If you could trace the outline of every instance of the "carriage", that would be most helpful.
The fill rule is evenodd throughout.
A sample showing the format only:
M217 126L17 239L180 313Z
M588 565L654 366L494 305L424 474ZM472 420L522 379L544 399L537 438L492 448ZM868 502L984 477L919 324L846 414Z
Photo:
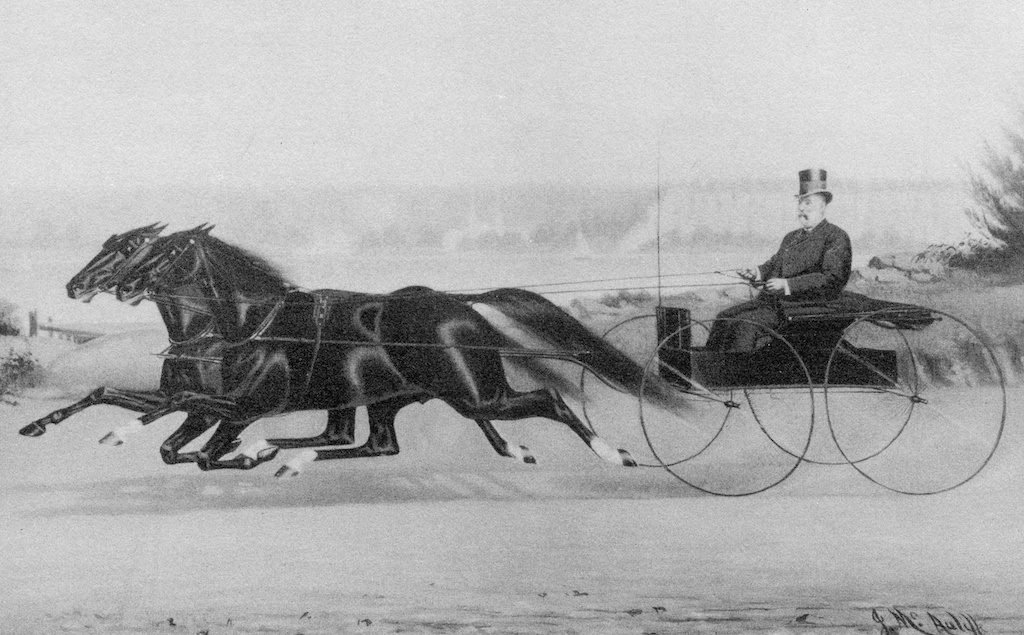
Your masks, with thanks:
M1006 412L1004 379L995 350L986 336L957 317L943 311L910 304L878 300L845 291L832 301L782 302L779 306L782 326L777 330L762 327L762 335L753 351L719 351L704 347L712 322L694 318L689 308L664 306L613 324L602 335L618 347L635 350L646 368L638 402L638 420L652 460L644 464L665 469L682 482L707 493L736 496L762 492L786 480L800 464L850 466L873 483L893 491L908 494L931 494L950 490L971 480L988 464L1002 436ZM666 383L674 388L677 407L648 404L648 386ZM583 415L595 431L603 417L585 402ZM579 380L586 387L589 374L583 371Z
M692 314L689 307L665 306L629 317L595 334L539 294L516 288L469 294L410 287L386 295L293 288L264 260L212 237L206 225L160 238L156 224L111 237L97 256L67 285L70 297L87 300L103 290L132 305L145 298L158 302L171 342L159 391L148 393L103 389L20 430L33 437L85 407L104 402L141 412L139 427L177 410L189 414L185 422L160 448L166 463L194 462L204 469L249 469L274 458L279 449L307 448L277 473L295 475L309 461L386 455L398 452L393 417L405 405L438 397L478 424L497 453L532 463L528 449L505 442L490 420L542 417L565 424L599 456L612 463L662 468L702 492L731 496L760 493L786 480L801 464L848 465L873 482L900 493L925 494L947 491L972 479L990 462L1005 422L1005 384L994 349L978 331L944 311L846 293L826 303L780 303L783 327L765 330L753 351L714 351L705 346L711 323ZM502 363L512 358L525 362L554 360L578 365L582 421L550 386L522 393L509 386ZM321 435L296 439L271 439L230 459L246 426L262 417L298 410L328 410L328 426ZM646 456L634 457L603 442L601 426L621 418L623 396L637 401L638 425L610 433L646 445ZM496 308L547 343L526 347L490 325L479 315L479 304ZM353 443L354 409L367 405L371 431L362 447L340 447ZM199 452L179 451L212 427L214 433Z

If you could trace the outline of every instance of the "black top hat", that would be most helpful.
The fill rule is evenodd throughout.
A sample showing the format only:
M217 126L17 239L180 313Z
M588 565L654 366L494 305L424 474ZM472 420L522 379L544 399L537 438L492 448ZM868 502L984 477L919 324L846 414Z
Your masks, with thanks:
M827 203L831 202L833 195L828 189L827 182L827 172L822 169L807 169L799 172L799 182L800 180L799 193L795 197L800 198L814 194L823 194Z

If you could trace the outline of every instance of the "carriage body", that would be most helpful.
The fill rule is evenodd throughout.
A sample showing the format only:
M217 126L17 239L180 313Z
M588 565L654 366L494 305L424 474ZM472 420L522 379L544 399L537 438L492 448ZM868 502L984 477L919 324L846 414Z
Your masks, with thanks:
M745 495L761 492L784 481L799 464L849 465L873 482L894 491L912 494L932 494L958 487L978 474L994 453L1002 432L1006 416L1005 389L1001 368L988 338L956 317L939 310L848 293L828 302L780 302L781 326L777 329L764 327L753 351L711 350L704 345L712 323L694 318L686 307L657 307L654 315L633 317L611 328L605 336L629 344L628 325L646 319L658 340L654 351L648 355L639 412L641 428L655 466L661 466L692 487L716 495Z
M844 331L857 320L870 316L882 317L875 311L853 311L820 303L792 303L781 308L784 326L780 329L778 338L767 338L753 351L719 351L693 345L689 325L692 321L689 309L681 307L659 307L657 312L658 350L661 376L672 383L684 383L682 376L704 386L745 388L768 387L806 387L808 375L813 385L822 385L827 381L835 385L870 387L885 387L898 373L898 350L857 346L843 337ZM920 328L940 319L926 309L900 305L891 309L908 319L905 328ZM842 347L845 355L833 356L836 347Z

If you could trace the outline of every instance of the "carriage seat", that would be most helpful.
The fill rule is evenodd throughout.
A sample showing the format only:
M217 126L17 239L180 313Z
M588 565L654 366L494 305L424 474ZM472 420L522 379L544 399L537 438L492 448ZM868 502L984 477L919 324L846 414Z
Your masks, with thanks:
M866 318L873 323L890 328L905 329L919 329L936 321L940 318L927 308L909 304L876 299L844 290L839 297L832 300L795 302L781 301L779 310L782 316L782 326L779 331L788 336L812 333L819 339L823 333L835 333L836 340L846 328L858 319Z

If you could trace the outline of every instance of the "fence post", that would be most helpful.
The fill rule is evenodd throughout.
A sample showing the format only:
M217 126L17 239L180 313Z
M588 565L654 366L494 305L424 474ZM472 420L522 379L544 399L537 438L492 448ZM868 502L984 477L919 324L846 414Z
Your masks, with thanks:
M37 310L31 310L29 313L29 337L36 337L38 334L38 329Z

